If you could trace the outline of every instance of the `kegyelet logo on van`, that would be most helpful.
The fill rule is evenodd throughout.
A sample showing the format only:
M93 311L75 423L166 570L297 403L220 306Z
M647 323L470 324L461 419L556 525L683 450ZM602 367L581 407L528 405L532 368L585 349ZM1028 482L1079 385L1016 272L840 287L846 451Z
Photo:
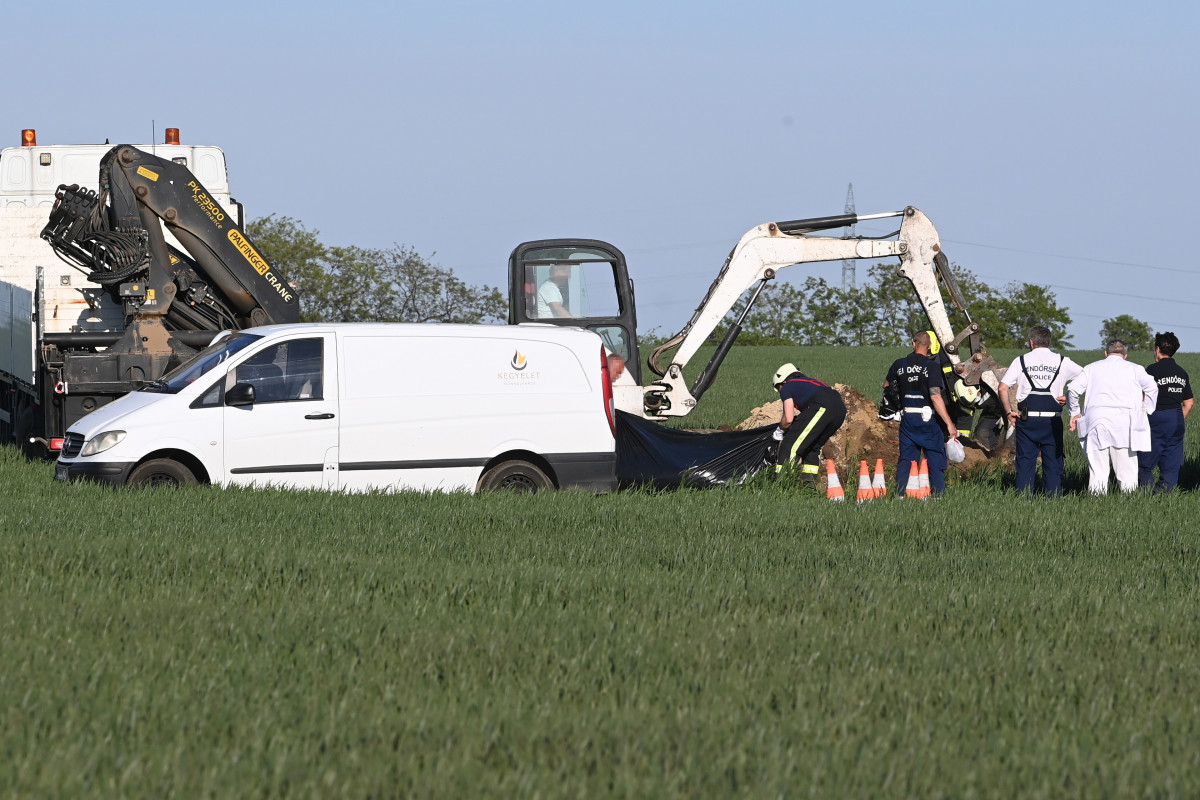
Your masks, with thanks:
M510 363L514 370L524 370L528 364L527 357L518 350L516 349Z

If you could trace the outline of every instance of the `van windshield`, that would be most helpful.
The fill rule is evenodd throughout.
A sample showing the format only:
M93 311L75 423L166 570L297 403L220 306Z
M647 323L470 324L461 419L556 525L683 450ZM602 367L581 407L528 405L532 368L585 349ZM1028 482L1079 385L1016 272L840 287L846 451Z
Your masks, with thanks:
M262 338L261 336L242 333L236 333L218 340L199 352L190 359L158 380L148 383L139 390L144 391L175 394L206 374L227 361L234 355Z

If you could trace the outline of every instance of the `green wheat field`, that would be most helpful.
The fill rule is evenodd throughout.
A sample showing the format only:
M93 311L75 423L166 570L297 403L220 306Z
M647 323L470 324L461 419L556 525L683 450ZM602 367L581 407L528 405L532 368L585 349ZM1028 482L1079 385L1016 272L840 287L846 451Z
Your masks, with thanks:
M201 797L638 797L1200 797L1200 444L1191 425L1183 492L1170 496L1085 496L1086 462L1068 434L1067 497L1019 497L1003 471L952 484L943 500L833 504L784 483L759 481L720 490L483 496L402 494L362 496L216 489L130 491L54 483L51 464L24 462L11 448L0 448L0 797ZM735 424L773 396L769 375L785 360L828 382L849 382L876 400L883 371L901 351L839 348L736 348L716 384L685 424L691 428ZM1178 360L1200 377L1200 355Z

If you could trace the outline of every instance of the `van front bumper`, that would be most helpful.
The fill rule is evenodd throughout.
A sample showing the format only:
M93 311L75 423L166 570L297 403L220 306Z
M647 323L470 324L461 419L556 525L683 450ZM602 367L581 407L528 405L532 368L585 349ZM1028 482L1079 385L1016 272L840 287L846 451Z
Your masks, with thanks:
M125 484L129 474L135 465L133 463L117 462L64 462L60 460L56 463L54 480L61 481L90 480L95 482L119 486Z

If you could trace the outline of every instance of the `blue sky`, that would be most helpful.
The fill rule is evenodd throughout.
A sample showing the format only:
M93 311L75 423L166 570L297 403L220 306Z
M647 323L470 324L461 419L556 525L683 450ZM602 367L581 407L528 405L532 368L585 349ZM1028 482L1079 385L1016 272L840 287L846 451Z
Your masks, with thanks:
M1114 3L776 3L737 8L728 3L350 2L337 3L133 4L119 10L74 1L8 12L8 63L30 65L10 77L1 114L12 145L23 127L37 128L41 143L148 142L153 128L179 127L186 142L221 145L227 152L233 191L252 217L274 213L298 218L332 244L411 245L470 282L504 286L507 255L522 240L566 236L606 239L625 251L638 290L639 328L672 332L683 326L740 234L762 222L841 213L850 182L861 214L917 205L935 222L950 258L994 285L1023 281L1049 285L1072 313L1074 346L1096 347L1101 320L1124 313L1178 333L1186 350L1200 350L1200 262L1189 248L1199 215L1197 5L1182 2ZM840 264L793 268L792 279L815 273L840 283ZM891 230L881 223L858 226L861 234Z

